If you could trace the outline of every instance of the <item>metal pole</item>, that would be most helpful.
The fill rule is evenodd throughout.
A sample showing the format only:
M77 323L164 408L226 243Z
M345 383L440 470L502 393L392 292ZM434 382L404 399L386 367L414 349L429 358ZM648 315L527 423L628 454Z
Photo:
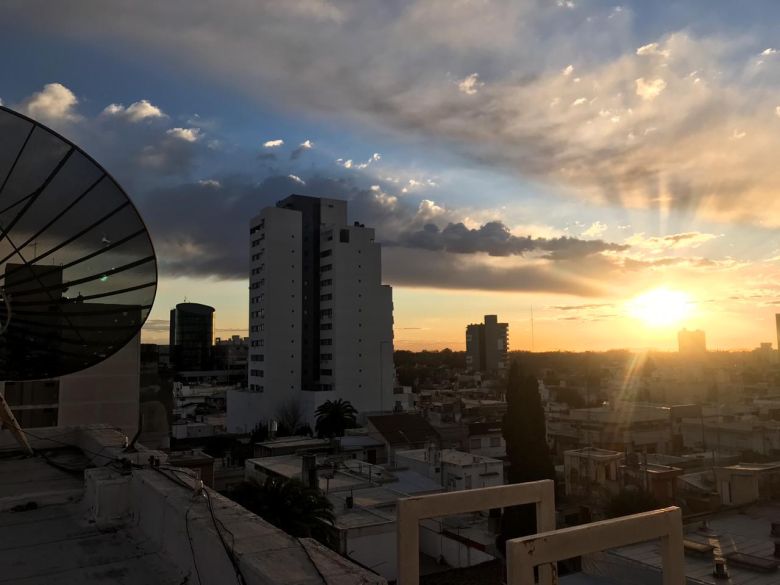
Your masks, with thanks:
M0 419L13 435L26 454L31 456L34 455L33 451L24 433L5 399L3 395L0 395Z

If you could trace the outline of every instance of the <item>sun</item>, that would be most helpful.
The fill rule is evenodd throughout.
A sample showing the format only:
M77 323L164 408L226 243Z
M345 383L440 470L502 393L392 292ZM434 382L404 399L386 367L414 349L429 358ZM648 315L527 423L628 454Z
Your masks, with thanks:
M630 316L642 321L649 327L666 327L678 325L691 314L694 305L689 294L678 290L672 290L665 288L657 288L640 295L627 303L627 311Z

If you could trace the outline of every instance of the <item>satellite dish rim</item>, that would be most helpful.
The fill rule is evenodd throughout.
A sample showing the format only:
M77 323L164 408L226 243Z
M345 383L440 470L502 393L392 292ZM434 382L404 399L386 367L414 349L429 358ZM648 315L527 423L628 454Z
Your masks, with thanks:
M149 228L132 199L115 177L99 162L74 142L48 126L7 106L0 104L0 112L4 112L21 119L44 130L65 143L104 173L106 177L125 198L144 229L146 239L153 257L154 273L154 289L149 310L142 320L137 330L121 344L117 343L107 351L96 361L85 367L68 372L57 373L54 377L56 378L81 372L102 363L116 354L130 343L135 336L140 334L152 311L157 296L159 281L159 273L157 255ZM23 378L18 380L9 378L1 381L20 381L33 380L33 378ZM3 331L0 335L5 335Z

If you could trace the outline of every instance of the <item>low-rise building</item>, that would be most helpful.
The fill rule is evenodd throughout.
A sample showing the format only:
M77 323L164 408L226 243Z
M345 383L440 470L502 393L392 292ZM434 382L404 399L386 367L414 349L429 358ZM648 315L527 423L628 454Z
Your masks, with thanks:
M503 485L504 481L503 472L503 461L470 453L449 449L440 450L432 445L427 448L395 452L395 467L400 468L407 468L437 481L448 491L455 491L494 486Z
M780 461L770 463L741 463L715 469L717 488L723 505L734 506L760 502L766 502L780 497Z

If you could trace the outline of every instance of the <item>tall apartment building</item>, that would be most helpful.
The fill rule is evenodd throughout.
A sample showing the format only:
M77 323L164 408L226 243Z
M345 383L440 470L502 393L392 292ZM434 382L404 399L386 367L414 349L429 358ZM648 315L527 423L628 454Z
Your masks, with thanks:
M690 356L700 356L706 354L706 345L705 334L702 330L688 331L687 329L683 329L678 332L678 353Z
M298 403L307 422L313 422L315 408L326 400L340 398L350 401L360 413L392 410L393 363L392 288L381 284L381 248L374 240L374 230L357 223L347 224L347 202L340 200L291 195L272 207L266 208L251 221L250 334L248 392L232 392L228 399L228 428L236 432L277 418L280 410L292 403Z
M466 329L466 361L468 370L497 373L503 371L507 366L508 336L508 323L498 323L497 315L485 315L483 324L469 324Z

